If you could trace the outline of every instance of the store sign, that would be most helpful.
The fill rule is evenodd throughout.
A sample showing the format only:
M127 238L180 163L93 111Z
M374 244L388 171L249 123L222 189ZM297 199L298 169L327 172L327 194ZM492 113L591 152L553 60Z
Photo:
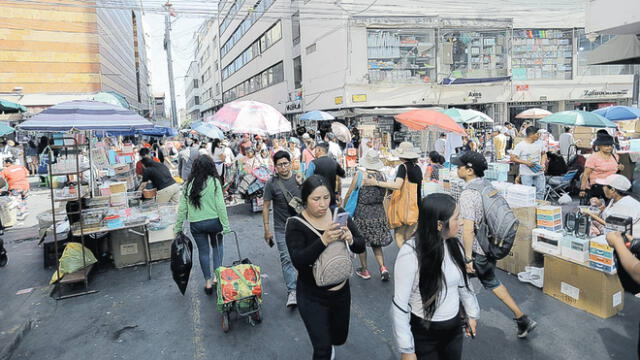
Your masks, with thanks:
M297 101L292 101L287 103L285 107L285 112L288 113L294 112L298 112L302 110L302 102L299 100L295 100Z
M482 98L482 93L474 90L475 91L470 91L467 96L470 98L475 98L477 99Z
M337 96L339 97L335 97L334 100L335 104L338 105L343 104L343 97L341 96Z
M516 91L528 91L529 89L529 85L527 84L525 85L516 85L515 87Z
M355 94L357 95L352 95L352 102L356 103L359 102L367 102L367 95L365 94Z
M624 96L628 94L628 89L614 90L608 90L604 89L602 90L590 89L586 89L588 90L584 90L583 96L586 97L600 97L607 96L605 97L612 96Z

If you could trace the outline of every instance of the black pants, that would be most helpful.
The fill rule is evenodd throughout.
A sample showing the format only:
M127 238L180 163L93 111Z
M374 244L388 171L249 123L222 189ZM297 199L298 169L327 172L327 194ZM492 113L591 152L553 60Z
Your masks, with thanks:
M418 360L459 360L462 358L463 338L462 321L459 314L450 320L439 322L431 322L427 330L424 320L412 314L410 324L412 333L414 337L415 351Z
M334 292L320 292L315 289L309 289L298 281L297 290L297 306L310 338L313 348L313 360L329 360L331 357L331 349L332 345L341 345L345 343L347 339L349 326L351 297L349 283L339 290Z

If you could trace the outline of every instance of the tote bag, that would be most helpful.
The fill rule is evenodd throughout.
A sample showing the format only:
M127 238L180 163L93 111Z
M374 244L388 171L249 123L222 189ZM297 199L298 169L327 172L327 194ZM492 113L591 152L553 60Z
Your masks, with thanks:
M403 183L400 189L396 190L392 193L387 212L388 221L391 228L396 228L405 225L413 225L417 223L419 211L418 206L416 201L417 197L417 191L418 185L408 181L408 171L407 166L404 164L406 172Z

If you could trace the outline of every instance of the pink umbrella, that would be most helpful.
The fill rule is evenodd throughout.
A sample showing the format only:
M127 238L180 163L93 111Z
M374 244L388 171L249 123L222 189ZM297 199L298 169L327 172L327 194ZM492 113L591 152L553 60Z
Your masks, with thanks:
M205 119L205 122L209 122L224 131L230 131L234 133L246 133L264 136L292 131L291 123L279 112L276 109L269 105L254 101L235 101L225 105L212 116Z

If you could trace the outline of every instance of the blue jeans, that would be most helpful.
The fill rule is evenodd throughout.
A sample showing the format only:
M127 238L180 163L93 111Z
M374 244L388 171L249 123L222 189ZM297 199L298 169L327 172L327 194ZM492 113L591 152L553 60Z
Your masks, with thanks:
M275 230L274 235L275 240L280 256L280 260L282 268L283 276L288 292L296 291L297 271L292 264L288 250L285 240L285 235L284 231L280 230Z
M197 246L200 264L205 280L212 279L212 272L210 258L211 247L213 249L213 270L221 266L222 266L223 254L223 244L221 238L217 243L216 238L216 234L222 232L223 228L218 218L190 223L191 231Z
M521 175L521 181L523 185L530 186L536 186L536 200L544 200L546 181L544 174L541 173L536 175Z

